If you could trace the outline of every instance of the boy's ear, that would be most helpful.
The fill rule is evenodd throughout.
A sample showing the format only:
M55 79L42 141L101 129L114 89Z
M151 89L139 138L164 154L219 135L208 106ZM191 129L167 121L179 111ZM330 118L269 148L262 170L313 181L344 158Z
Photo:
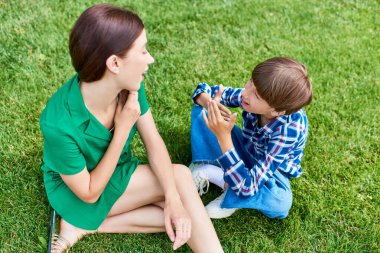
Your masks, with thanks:
M107 58L106 62L106 66L108 70L115 74L118 74L119 72L119 65L118 60L119 60L117 56L115 55L111 55L111 56Z
M281 116L285 114L285 111L278 112L274 110L271 112L271 114L274 118L275 117Z

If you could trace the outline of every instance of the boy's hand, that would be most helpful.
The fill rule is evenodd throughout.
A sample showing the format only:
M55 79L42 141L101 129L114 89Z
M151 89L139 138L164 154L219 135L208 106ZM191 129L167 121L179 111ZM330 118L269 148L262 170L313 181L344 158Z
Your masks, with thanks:
M220 111L221 115L226 121L230 121L231 113L231 111L226 107L220 103L222 92L223 94L224 88L222 84L219 85L219 89L218 91L215 95L213 99L216 103L217 101L218 108Z
M218 92L217 92L212 100L216 101L219 109L223 118L227 121L230 121L231 113L231 112L227 107L223 106L220 102L223 91L224 90L223 85L222 86L220 83ZM201 93L196 97L195 98L195 103L196 103L207 109L208 103L211 99L211 96L207 93L203 92L205 93Z
M230 120L226 121L223 117L216 101L214 100L208 102L208 108L207 106L208 114L208 119L205 113L206 112L202 111L202 115L205 122L207 126L216 136L221 146L222 150L232 148L230 144L232 144L231 137L231 132L234 125L236 121L237 114L235 113L230 116ZM225 148L223 147L225 144Z

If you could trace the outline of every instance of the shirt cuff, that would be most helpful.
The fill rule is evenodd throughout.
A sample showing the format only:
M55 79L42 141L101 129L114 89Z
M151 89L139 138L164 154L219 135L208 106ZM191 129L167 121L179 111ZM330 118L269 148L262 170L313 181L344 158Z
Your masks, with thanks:
M200 89L199 89L195 91L191 99L194 105L199 106L201 106L195 102L195 97L200 94L206 92Z
M192 96L192 101L194 104L200 106L195 102L194 98L201 93L206 93L210 95L211 97L211 87L206 83L199 83L198 86L197 86L195 91Z
M225 172L226 171L230 168L236 164L241 160L238 154L235 149L236 148L231 148L231 149L227 151L220 157L217 160Z

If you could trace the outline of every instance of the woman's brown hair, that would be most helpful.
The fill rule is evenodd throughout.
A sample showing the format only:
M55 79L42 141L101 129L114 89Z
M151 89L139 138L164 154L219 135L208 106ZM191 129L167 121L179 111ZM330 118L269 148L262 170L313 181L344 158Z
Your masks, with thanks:
M300 63L293 59L284 57L276 57L265 61L257 65L252 72L252 80L256 88L259 95L272 107L278 112L285 111L285 114L290 114L297 111L308 104L312 101L312 85L308 77L307 71L303 64Z
M105 72L106 68L106 61L109 56L116 55L121 57L125 56L132 45L144 29L144 24L137 14L125 9L120 8L107 4L99 4L89 8L83 12L76 22L70 34L69 48L73 66L77 72L81 81L92 82L101 79Z

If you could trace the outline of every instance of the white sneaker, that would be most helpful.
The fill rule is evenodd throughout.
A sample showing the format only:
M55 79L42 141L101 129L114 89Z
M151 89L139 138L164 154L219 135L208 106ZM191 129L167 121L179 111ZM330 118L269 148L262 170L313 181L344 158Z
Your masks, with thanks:
M191 163L189 166L189 167L192 171L192 177L198 192L200 196L208 192L209 186L209 181L206 175L203 173L202 168L205 165L203 164L197 164Z
M222 209L221 204L225 196L225 192L222 193L224 194L222 194L214 200L209 203L206 207L207 212L210 218L216 219L225 218L231 216L234 212L238 210L240 208L223 208Z

